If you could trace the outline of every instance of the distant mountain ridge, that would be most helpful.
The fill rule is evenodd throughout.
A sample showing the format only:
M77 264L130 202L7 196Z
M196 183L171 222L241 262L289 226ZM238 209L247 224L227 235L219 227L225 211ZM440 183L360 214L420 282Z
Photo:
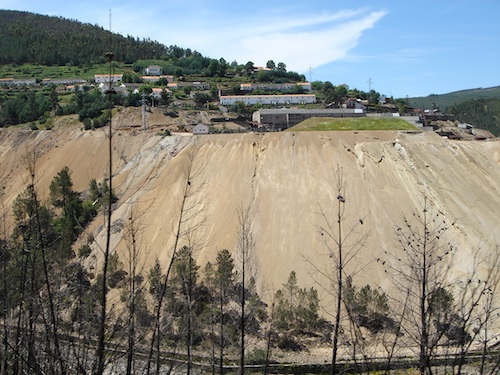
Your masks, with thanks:
M444 112L448 107L468 100L477 99L481 99L500 98L500 86L492 86L494 87L482 88L478 88L466 89L444 94L432 94L425 97L414 97L408 98L409 105L419 108L432 109L439 109Z

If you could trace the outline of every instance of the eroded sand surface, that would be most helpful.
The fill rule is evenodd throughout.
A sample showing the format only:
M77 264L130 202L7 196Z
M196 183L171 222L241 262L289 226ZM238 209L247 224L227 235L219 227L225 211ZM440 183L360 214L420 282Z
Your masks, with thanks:
M314 271L328 271L330 260L318 228L326 224L321 212L335 222L337 206L334 171L340 166L344 177L347 217L345 231L357 224L353 238L367 235L367 243L350 266L361 270L359 282L390 288L384 269L376 260L387 251L397 256L400 252L394 233L396 226L401 225L403 216L419 210L425 194L446 219L458 223L443 237L455 247L453 278L471 270L476 249L482 257L497 250L500 239L500 140L463 142L443 139L432 133L372 132L310 132L161 137L154 131L117 131L113 138L114 185L119 199L112 217L116 227L112 240L115 251L122 255L126 246L122 229L133 209L140 216L143 262L147 269L157 258L164 264L168 262L187 178L186 174L191 164L190 195L184 208L197 213L189 225L202 224L190 240L197 245L196 255L200 264L214 260L217 251L226 248L234 252L238 226L238 209L249 207L252 219L251 228L254 235L257 278L263 293L281 288L291 270L296 270L300 285L329 284ZM50 131L0 129L0 176L5 207L9 210L16 196L30 181L26 166L27 156L36 154L36 184L41 196L47 198L50 182L55 174L65 166L71 169L75 191L85 191L91 178L102 181L108 168L108 147L106 130L84 131L78 127L56 128ZM103 218L99 216L91 226L98 244L104 244ZM93 259L98 261L102 252L94 245Z

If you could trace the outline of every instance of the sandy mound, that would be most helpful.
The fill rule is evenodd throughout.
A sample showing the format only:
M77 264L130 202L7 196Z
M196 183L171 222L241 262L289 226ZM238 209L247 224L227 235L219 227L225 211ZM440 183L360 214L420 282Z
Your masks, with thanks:
M238 209L249 207L251 211L258 279L263 293L280 288L291 270L296 270L300 284L315 284L318 280L311 276L317 268L326 272L331 265L318 228L326 223L321 211L330 219L335 219L337 205L334 172L338 164L342 169L346 185L347 229L361 221L355 236L368 236L368 242L351 267L359 269L361 281L389 287L384 271L375 259L387 251L396 254L401 251L396 244L394 229L402 220L402 215L418 210L425 194L448 220L456 220L458 225L448 231L444 239L456 247L454 275L470 270L472 252L480 247L483 254L493 251L500 241L500 141L464 142L445 140L432 133L374 132L315 132L161 137L154 131L118 131L113 136L113 164L116 192L120 198L113 216L113 222L126 222L132 208L141 215L143 260L147 268L157 257L165 264L169 259L184 190L189 179L189 193L184 212L197 213L186 225L202 224L190 240L195 243L200 264L214 260L217 251L224 248L235 250ZM26 165L27 156L36 155L36 182L41 196L47 197L49 183L57 172L66 165L71 169L75 190L86 190L90 179L103 180L108 167L106 130L86 131L74 127L47 131L0 129L0 182L3 187L3 201L7 210L29 180ZM126 246L119 228L113 235L114 250L121 254ZM102 217L93 226L97 242L103 244ZM96 245L94 255L98 260L101 254Z

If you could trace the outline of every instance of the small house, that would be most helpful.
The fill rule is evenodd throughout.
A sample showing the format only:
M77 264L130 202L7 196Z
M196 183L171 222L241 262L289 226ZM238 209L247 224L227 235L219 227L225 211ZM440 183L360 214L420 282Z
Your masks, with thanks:
M156 65L150 65L152 66L148 66L145 70L145 74L147 75L154 76L158 76L162 74L162 69L160 66Z
M163 87L153 87L150 96L155 98L156 99L160 99L162 96L163 91L164 91L168 94L171 94L171 91L167 88Z
M201 124L196 125L193 129L193 135L204 134L209 134L209 127L205 125L200 123Z

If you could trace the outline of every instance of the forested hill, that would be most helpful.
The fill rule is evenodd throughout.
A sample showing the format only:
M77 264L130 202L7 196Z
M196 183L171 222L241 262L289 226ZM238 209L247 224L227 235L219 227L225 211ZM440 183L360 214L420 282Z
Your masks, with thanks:
M478 128L487 130L496 136L500 136L500 86L496 86L485 88L479 88L457 91L445 94L434 94L424 97L406 98L409 105L416 108L435 109L444 113L450 113L454 114L457 120L471 124Z
M473 124L478 128L484 129L489 131L499 138L500 134L500 98L480 98L478 99L472 99L452 105L447 110L448 113L453 113L458 120L467 123Z
M424 108L428 109L433 108L438 108L442 111L453 105L470 100L481 99L488 99L495 98L500 99L500 86L493 86L495 87L469 89L452 92L445 94L432 94L425 97L418 97L408 98L407 100L411 106L418 108Z
M140 59L155 59L178 47L168 47L158 42L147 39L143 40L129 36L125 37L121 35L108 31L97 25L85 24L78 21L18 11L0 10L0 64L14 64L35 63L43 65L81 65L102 62L106 51L113 50L116 60L131 63Z

